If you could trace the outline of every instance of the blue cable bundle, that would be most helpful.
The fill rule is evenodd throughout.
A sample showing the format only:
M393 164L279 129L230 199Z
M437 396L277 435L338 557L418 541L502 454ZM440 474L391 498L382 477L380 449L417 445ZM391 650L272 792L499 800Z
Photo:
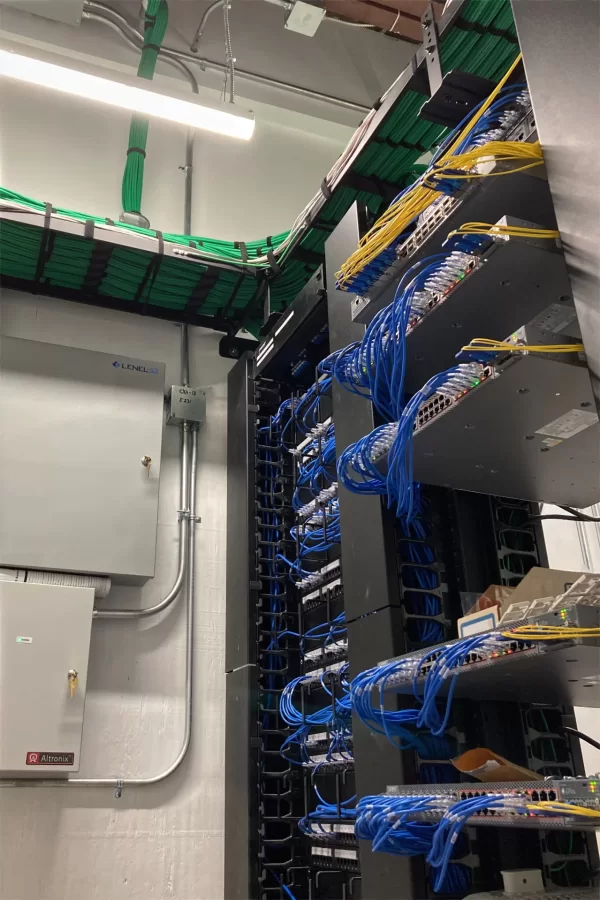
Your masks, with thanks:
M456 642L441 649L437 648L419 658L418 663L412 657L405 657L370 669L356 676L350 684L350 697L352 709L370 729L386 736L397 747L396 737L405 742L403 746L416 748L422 758L426 758L426 751L418 735L409 730L407 726L417 729L426 728L436 737L444 735L449 722L457 674L452 675L443 713L438 708L438 700L441 688L452 670L458 670L470 654L489 641L500 644L508 640L502 637L482 634ZM385 694L388 681L403 671L406 677L412 677L414 697L418 704L418 708L395 710L385 709ZM417 681L419 670L432 659L421 693ZM375 690L378 703L374 703L372 695Z
M303 457L309 457L309 461L299 466L296 487L292 500L292 505L295 510L300 510L308 501L305 494L312 498L316 497L324 487L332 484L335 476L335 433L333 424L330 424L322 438L315 438L303 449Z
M427 795L410 797L368 796L361 799L357 805L355 833L358 838L372 841L372 850L404 856L430 855L439 828L439 824L411 819L415 814L427 812L441 812L439 799ZM436 867L432 873L435 881L434 891L450 893L465 893L471 886L471 873L468 867L457 863L450 864L450 858L443 869ZM450 849L450 857L456 854L457 848L453 845Z
M457 394L460 389L467 389L477 382L476 376L479 371L477 364L460 364L434 376L411 398L402 411L398 422L380 426L368 435L346 448L338 460L337 468L339 481L350 490L357 493L378 494L388 494L388 508L395 507L396 515L410 526L418 509L417 497L418 491L413 482L413 434L419 409L423 403L442 388L449 390L455 386ZM383 475L379 466L387 452L387 475Z
M304 652L304 645L307 640L316 641L322 641L325 648L329 643L333 643L337 637L346 634L347 629L345 623L345 612L342 612L333 619L331 623L323 623L313 627L305 632L301 639L300 646L302 652Z
M351 733L351 712L349 687L344 677L348 669L347 664L339 670L338 674L344 694L341 698L333 698L332 692L326 683L327 675L324 671L319 678L321 686L334 702L311 713L307 713L297 709L293 702L293 695L297 688L313 679L312 675L302 675L289 682L281 692L279 708L282 719L289 725L298 729L286 739L281 748L281 754L287 760L299 765L309 765L312 761L306 745L306 740L312 728L316 726L325 727L329 732L332 739L327 756L335 752L347 754L349 760L353 759L345 741ZM300 753L300 762L290 759L284 752L286 748L293 745L298 746Z
M356 818L357 810L349 805L356 800L355 796L336 804L329 803L323 799L315 784L313 783L314 790L320 802L316 809L300 820L298 824L301 831L310 836L316 836L322 839L336 839L335 833L328 829L323 828L324 824L330 824L332 820L345 820L352 821Z

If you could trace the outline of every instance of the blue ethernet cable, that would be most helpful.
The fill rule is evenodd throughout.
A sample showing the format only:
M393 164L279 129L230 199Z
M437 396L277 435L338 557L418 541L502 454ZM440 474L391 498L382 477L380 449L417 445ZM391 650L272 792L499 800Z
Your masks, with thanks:
M272 869L268 869L269 872L278 883L288 899L289 900L297 900L291 890L276 873Z

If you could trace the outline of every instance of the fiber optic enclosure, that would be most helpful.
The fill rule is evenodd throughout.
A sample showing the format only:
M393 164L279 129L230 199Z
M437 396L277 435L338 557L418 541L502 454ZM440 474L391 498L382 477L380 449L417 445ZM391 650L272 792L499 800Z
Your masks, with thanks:
M164 395L164 364L8 337L0 337L0 485L0 566L94 573L142 582L154 574Z
M78 771L83 722L94 593L93 589L0 581L0 766L2 774L23 777L54 777Z

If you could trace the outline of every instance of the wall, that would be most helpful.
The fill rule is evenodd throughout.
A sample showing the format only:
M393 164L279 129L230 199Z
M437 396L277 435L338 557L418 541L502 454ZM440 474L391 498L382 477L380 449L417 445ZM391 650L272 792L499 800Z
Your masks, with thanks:
M0 185L27 196L72 210L118 219L121 209L121 181L128 139L129 115L123 110L96 106L85 101L22 84L6 82L0 95ZM350 130L339 125L328 138L302 129L316 125L316 121L303 116L289 117L285 121L301 126L280 125L257 113L256 131L250 144L199 131L196 140L192 230L195 234L230 240L260 239L287 229L316 191L345 144ZM183 171L186 129L154 119L149 131L142 210L154 227L169 233L183 231Z
M219 335L199 329L192 330L192 383L210 386L206 423L200 434L197 559L194 726L191 753L176 774L160 786L126 791L118 801L107 789L9 788L0 791L0 900L217 900L223 896L224 621L226 497L226 375L231 363L217 357ZM151 775L165 769L179 752L183 730L184 608L177 605L158 619L135 623L94 623L80 775ZM21 193L64 207L116 218L120 211L120 186L129 118L117 110L98 108L58 95L5 83L0 96L0 184ZM232 239L265 236L287 227L313 193L347 139L347 129L328 131L305 116L283 117L285 125L259 113L254 142L236 145L205 134L198 139L194 196L194 231ZM179 382L179 331L173 324L4 290L0 302L1 333L167 362L167 383ZM184 132L165 123L151 123L143 210L156 228L182 230ZM115 588L109 599L115 606L152 605L169 589L175 572L178 430L166 429L164 438L156 578L143 588Z
M218 334L198 329L192 331L191 350L192 383L210 386L206 423L200 432L199 455L197 562L194 731L191 751L178 772L160 786L125 791L118 801L110 789L25 788L0 790L0 900L164 900L214 900L222 896L222 848L224 717L225 490L225 436L226 376L230 363L217 357ZM152 775L164 769L176 756L182 743L185 618L183 602L160 616L140 623L98 621L93 625L88 692L80 775ZM0 326L2 334L71 345L167 362L167 383L179 383L179 329L172 324L6 291L2 295ZM168 591L176 570L176 542L179 430L165 429L159 511L157 577L142 588L114 586L108 602L120 606L151 605Z

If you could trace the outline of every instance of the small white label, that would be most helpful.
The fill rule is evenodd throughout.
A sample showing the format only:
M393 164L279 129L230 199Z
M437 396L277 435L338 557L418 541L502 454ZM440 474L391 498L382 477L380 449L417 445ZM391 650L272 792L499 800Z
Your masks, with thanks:
M572 410L550 423L537 430L536 433L563 440L571 437L598 423L598 415L594 412L586 410L572 409Z
M529 324L556 334L559 333L576 319L576 313L573 307L566 306L562 304L557 303L551 305Z
M33 642L33 638L29 636L17 636L16 639L16 643L25 644L30 644Z
M549 449L562 443L563 442L561 439L548 437L541 441L543 446Z

